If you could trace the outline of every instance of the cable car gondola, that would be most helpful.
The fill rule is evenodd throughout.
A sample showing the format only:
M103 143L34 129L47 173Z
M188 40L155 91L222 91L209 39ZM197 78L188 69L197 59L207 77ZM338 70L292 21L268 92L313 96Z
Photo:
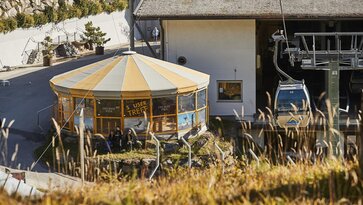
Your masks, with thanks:
M282 128L297 127L305 127L309 124L310 120L310 104L309 93L304 81L297 81L293 82L287 81L280 82L276 92L274 106L275 104L275 117L277 125Z
M282 128L297 127L305 127L309 124L311 116L310 99L308 90L304 82L304 80L300 81L294 79L290 76L280 69L277 63L278 47L279 42L286 39L283 34L277 35L278 32L275 32L272 36L275 42L275 47L273 59L274 64L277 71L284 76L288 80L284 81L280 81L276 91L274 105L274 117L278 126Z

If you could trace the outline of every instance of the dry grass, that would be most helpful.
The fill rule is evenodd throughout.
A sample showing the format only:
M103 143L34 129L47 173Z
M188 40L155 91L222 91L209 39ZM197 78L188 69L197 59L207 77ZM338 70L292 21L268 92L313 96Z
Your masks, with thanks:
M252 164L247 166L243 165L228 167L222 175L220 167L212 167L204 170L192 169L178 169L170 170L167 176L158 179L151 182L143 179L128 179L114 180L108 183L97 183L96 185L78 190L70 190L62 192L49 192L41 201L22 200L18 199L17 203L26 204L138 204L255 204L290 204L313 203L344 202L356 203L360 201L362 197L363 185L356 172L357 164L353 163L342 163L336 160L330 160L313 165L305 164L299 164L292 166L275 166L263 161L259 166ZM12 205L15 200L4 198L12 201Z

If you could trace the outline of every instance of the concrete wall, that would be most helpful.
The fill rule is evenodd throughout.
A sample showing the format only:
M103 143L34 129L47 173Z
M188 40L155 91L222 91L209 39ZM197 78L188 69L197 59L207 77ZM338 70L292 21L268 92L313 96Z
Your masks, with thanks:
M243 104L246 115L253 115L256 110L256 63L255 59L256 53L255 20L165 20L163 24L165 31L165 60L176 63L179 56L185 56L187 60L186 66L211 75L211 80L209 88L210 115L233 115L233 108L240 112ZM243 80L243 102L236 103L228 102L217 102L217 80Z
M58 24L47 24L39 28L19 29L6 34L0 34L0 67L5 66L16 66L24 64L24 60L26 56L23 51L29 51L37 48L37 44L42 41L45 37L49 35L53 38L53 42L57 42L59 37L61 41L66 39L66 32L70 34L71 40L75 32L78 40L80 40L79 35L83 33L84 29L84 24L91 20L95 26L100 26L102 31L107 33L107 37L112 39L105 45L106 47L115 46L129 43L128 37L129 29L128 21L129 17L129 12L125 10L121 12L116 12L109 14L104 13L96 16L90 16L86 18L78 19L73 19L67 20ZM146 29L154 28L154 26L158 26L159 22L157 21L148 21L142 23L141 28L145 29L144 33L151 33ZM135 27L135 36L136 40L142 39Z

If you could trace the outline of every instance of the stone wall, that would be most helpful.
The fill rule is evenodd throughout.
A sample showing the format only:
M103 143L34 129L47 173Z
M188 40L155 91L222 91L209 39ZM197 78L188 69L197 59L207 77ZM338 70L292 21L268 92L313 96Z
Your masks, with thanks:
M4 18L11 17L15 16L18 13L23 13L30 14L42 12L45 8L47 6L53 7L53 8L57 9L59 6L59 2L61 1L65 3L66 4L73 4L73 0L3 0L0 3L0 17Z

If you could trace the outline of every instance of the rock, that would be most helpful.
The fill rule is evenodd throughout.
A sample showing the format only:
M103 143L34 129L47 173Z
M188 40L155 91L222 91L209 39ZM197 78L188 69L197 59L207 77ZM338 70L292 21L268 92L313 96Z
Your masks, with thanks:
M0 6L6 10L10 10L12 7L12 6L9 1L2 1L0 5L2 5Z
M209 137L207 136L203 136L201 137L196 141L192 144L192 149L194 153L196 153L208 143L209 139Z
M199 159L192 159L192 167L196 167L199 168L203 167L203 162Z
M23 7L20 5L16 5L15 8L18 13L22 13L23 11Z
M25 8L23 12L27 14L33 14L34 13L34 9L30 7L26 8Z
M123 160L120 164L120 168L122 171L122 173L127 174L132 174L134 171L135 170L139 168L140 164L140 160L132 159L125 159L127 160Z
M72 5L74 2L74 0L66 0L65 3L69 5Z
M177 143L165 143L163 147L165 153L175 153L180 149L180 145Z
M142 159L141 162L143 166L149 166L156 163L156 159Z
M16 16L17 12L17 11L14 7L12 8L6 12L8 16L8 17L12 17Z
M5 19L9 17L9 16L5 11L2 15L3 18Z

